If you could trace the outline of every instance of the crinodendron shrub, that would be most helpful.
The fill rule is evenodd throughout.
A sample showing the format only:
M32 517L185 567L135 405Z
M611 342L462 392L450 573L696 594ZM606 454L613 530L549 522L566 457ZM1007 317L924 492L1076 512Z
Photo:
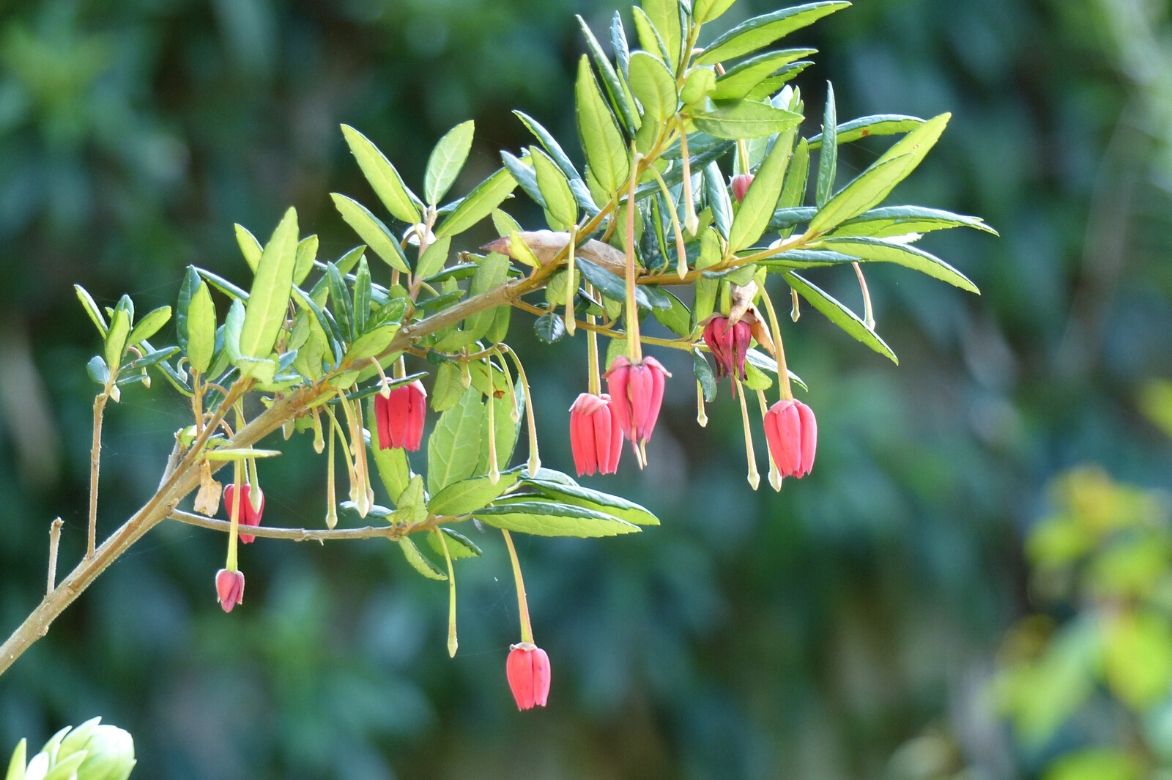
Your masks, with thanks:
M502 167L462 196L450 193L473 142L473 122L458 124L431 151L422 182L408 184L366 134L344 125L342 134L374 193L369 207L346 195L332 194L337 211L363 243L335 259L318 258L318 245L290 208L263 244L241 225L235 229L250 279L239 284L198 267L188 267L175 304L137 316L129 296L104 309L79 287L76 292L104 343L87 367L96 384L87 555L49 593L0 649L0 672L7 668L108 565L159 523L172 519L225 533L227 561L213 580L223 610L240 605L246 585L239 545L255 538L323 540L368 537L394 540L414 571L451 587L449 652L456 653L456 568L481 552L461 529L473 522L499 529L514 568L521 632L507 660L507 677L521 709L546 703L551 661L535 644L511 533L606 538L659 524L650 510L540 466L530 393L522 358L506 342L517 313L531 317L539 338L556 343L582 333L587 343L589 383L569 413L570 443L578 475L606 474L647 461L666 382L695 382L700 425L720 379L728 378L744 424L750 484L761 481L752 447L750 406L759 410L768 445L768 481L775 490L813 467L817 434L814 413L791 392L802 384L785 362L783 324L771 296L784 295L795 324L803 302L875 352L897 359L875 330L863 270L865 263L893 263L975 293L971 280L914 243L926 232L964 226L992 232L980 219L919 206L884 205L893 189L917 167L942 134L949 117L869 116L839 124L830 90L818 134L803 135L804 103L792 80L810 65L808 48L775 48L788 35L850 5L836 0L786 8L711 33L732 0L646 0L632 12L633 42L616 14L608 35L612 57L587 27L574 92L582 166L533 117L515 113L534 138L526 149L501 152ZM190 404L192 423L178 431L157 492L99 546L95 526L103 414L127 386L161 378ZM258 462L281 454L275 432L308 436L324 458L325 529L261 526L264 504ZM841 187L836 165L838 148L869 135L898 138L871 165ZM838 272L857 276L863 300L861 317L814 282ZM522 225L507 212L510 197L534 200L545 213L545 225ZM480 248L463 240L468 229L490 219L499 238ZM521 428L527 428L527 462L512 466ZM174 346L157 341L174 314ZM688 360L657 359L677 350Z

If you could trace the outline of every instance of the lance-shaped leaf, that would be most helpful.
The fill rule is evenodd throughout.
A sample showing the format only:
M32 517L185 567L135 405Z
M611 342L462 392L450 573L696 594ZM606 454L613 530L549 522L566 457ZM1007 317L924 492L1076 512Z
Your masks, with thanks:
M419 199L411 193L394 167L372 142L361 133L348 125L342 125L341 129L349 148L356 159L364 175L388 211L397 219L410 224L421 222Z
M428 203L435 205L445 196L465 163L470 150L474 134L474 120L469 120L455 126L440 139L432 151L425 171L424 184L424 196Z
M397 540L406 561L420 574L428 579L439 581L447 581L447 574L420 551L418 547L410 537L404 536Z
M310 235L301 240L297 246L293 280L294 285L299 285L303 283L313 268L319 246L319 240L317 235Z
M105 319L100 309L92 297L81 285L75 284L74 287L76 295L83 308L104 339L108 331L108 327Z
M133 327L127 339L127 344L136 345L156 334L171 318L172 310L170 306L161 306L147 313Z
M478 546L465 536L448 528L439 528L431 531L427 536L429 546L438 555L444 555L445 547L452 560L457 560L478 557L482 555L482 551ZM442 532L445 541L442 545L439 538Z
M451 237L446 235L429 245L417 263L416 276L421 279L430 279L442 270L450 251Z
M819 244L830 250L853 256L865 261L888 262L907 267L970 292L979 294L979 288L963 274L941 259L925 251L909 245L868 237L826 239Z
M742 99L761 83L787 65L806 56L816 53L816 49L790 49L766 53L747 60L730 69L717 79L714 91L711 96L715 100L737 100Z
M732 140L757 138L776 134L795 127L802 121L802 116L794 112L751 101L739 101L729 104L720 104L712 111L692 115L692 120L697 128L713 137Z
M654 514L642 506L621 497L583 487L579 485L536 479L526 479L524 484L545 496L566 504L583 507L616 517L637 525L648 526L660 525L660 521Z
M264 358L271 352L284 320L290 297L298 236L297 212L290 207L275 229L260 258L249 294L244 321L241 329L239 345L240 355L245 357Z
M551 230L564 230L575 225L578 217L577 206L568 180L552 159L540 149L530 146L530 157L533 162L537 185L545 204L545 208L551 220Z
M717 18L727 11L736 0L697 0L694 4L693 14L696 24L704 24Z
M503 201L509 197L517 185L512 175L506 170L500 169L486 179L464 197L439 225L435 232L437 239L458 234L468 229L492 213Z
M962 227L966 227L997 235L997 231L978 217L957 214L937 209L915 206L894 206L873 209L840 225L833 233L834 237L856 236L885 237L896 236Z
M578 204L591 215L598 213L598 209L581 175L556 139L539 122L521 111L513 112L541 144L543 148L566 176L570 183L571 189ZM497 228L499 233L506 236L511 231Z
M642 49L652 53L658 52L666 61L672 60L665 42L661 35L655 28L650 18L644 10L637 6L633 6L631 10L638 40Z
M889 346L852 311L820 288L793 272L787 271L783 275L791 287L814 308L849 335L898 365L898 359Z
M663 41L667 49L669 65L674 68L680 60L683 37L680 18L680 5L679 0L642 0L641 6L656 31Z
M749 19L715 39L695 61L702 64L710 64L726 61L763 48L796 30L805 27L826 16L849 6L849 2L842 0L830 2L818 2L782 9L778 11Z
M761 237L774 214L781 191L792 150L795 131L792 129L778 136L754 178L734 219L729 232L729 252L736 252L750 245Z
M383 261L393 268L403 273L410 272L401 248L385 224L361 204L349 197L338 193L331 193L331 197L338 211L345 221L371 250L375 252Z
M716 399L718 391L718 383L712 368L706 357L698 350L693 350L693 374L700 386L705 402L710 403Z
M873 115L859 118L837 125L835 135L838 144L848 143L867 137L892 135L906 133L924 123L924 119L903 115ZM809 139L810 149L818 149L822 144L824 135L820 133Z
M215 349L216 312L207 284L200 280L188 304L185 322L177 328L183 331L189 365L193 371L205 373L211 364Z
M629 176L630 164L625 143L612 115L602 96L586 55L581 55L575 89L575 101L577 122L579 133L589 169L600 186L609 197L621 188Z
M912 130L827 202L810 222L809 232L813 234L826 233L845 221L861 214L879 203L905 178L916 168L940 137L951 115L946 113L937 116Z
M832 84L827 81L827 94L824 112L822 142L819 160L819 168L816 186L816 203L819 208L825 205L831 194L837 169L837 152L838 148L836 108Z
M176 327L177 343L182 350L187 350L187 336L188 328L187 323L188 311L192 297L202 281L194 266L189 265L186 270L183 281L180 287L175 315L176 319Z
M433 496L429 504L429 509L434 515L449 516L467 514L485 507L513 485L519 479L519 471L501 473L495 484L486 476L463 480L450 484Z
M537 535L588 538L605 537L638 532L640 527L614 516L586 508L563 503L530 498L526 500L505 499L475 512L472 516L488 525L521 533Z
M481 439L484 434L486 415L479 390L471 386L465 391L456 405L442 414L428 440L428 488L432 494L436 494L449 485L472 476L475 471L480 453Z
M645 119L661 122L674 114L678 105L675 80L661 60L645 51L636 51L631 56L629 68L629 78L632 91L643 108Z
M234 228L236 240L243 257L252 272L255 273L258 264L263 251L263 248L258 240L248 229L239 224L235 224Z
M590 54L601 75L610 102L622 124L629 134L633 134L640 127L640 121L630 101L629 93L625 88L597 39L580 14L577 18Z

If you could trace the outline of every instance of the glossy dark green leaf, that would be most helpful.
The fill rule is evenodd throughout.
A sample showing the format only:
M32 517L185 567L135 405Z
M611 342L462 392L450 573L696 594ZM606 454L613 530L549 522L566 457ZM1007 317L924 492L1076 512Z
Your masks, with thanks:
M642 506L621 497L583 487L575 484L537 479L526 479L524 483L526 487L534 489L542 495L566 504L588 508L642 526L660 526L660 520L651 512Z
M400 246L386 225L361 204L349 197L338 193L331 193L331 197L337 210L343 219L375 254L391 267L403 273L409 273L409 269Z
M717 138L732 140L755 138L776 134L796 127L803 120L800 114L751 101L740 101L729 104L720 104L712 111L694 114L692 118L696 127L702 131Z
M110 375L108 367L102 356L98 355L94 355L87 363L86 368L88 376L95 382L101 386L105 386L109 380Z
M747 20L720 36L706 47L705 51L697 57L696 62L710 64L730 60L765 47L796 30L809 25L826 16L849 6L844 0L834 0L830 2L818 2L786 8Z
M680 337L688 337L691 333L691 313L685 304L680 299L670 292L665 290L659 290L661 294L665 296L669 304L668 308L652 308L652 314L658 322Z
M590 172L608 196L612 195L623 187L629 175L630 165L626 144L605 101L600 92L587 56L580 57L575 90L575 104L578 130Z
M360 168L377 195L389 212L397 219L408 224L414 224L421 221L419 199L411 193L394 167L369 139L350 126L342 125L341 128L346 141Z
M693 360L693 374L700 386L706 402L711 403L716 399L718 390L718 383L712 368L704 354L698 350L693 350L692 354Z
M889 346L852 311L827 293L794 272L788 271L783 275L791 287L816 310L820 312L849 335L898 365L898 359Z
M612 17L610 29L610 40L619 72L623 74L629 74L630 53L626 34L619 11L615 11Z
M549 312L534 320L534 333L539 340L547 344L553 344L563 339L566 334L565 324L558 312Z
M439 224L435 231L436 238L456 235L468 229L489 215L506 199L510 196L516 186L516 182L507 170L500 169L483 181L458 203L455 209Z
M592 215L598 213L598 209L581 175L555 138L537 121L521 111L513 112L541 144L543 148L566 176L569 182L576 201L583 210ZM511 231L498 229L499 235L508 235ZM520 230L519 226L515 229Z
M544 536L590 538L606 537L637 532L641 530L638 526L616 517L583 507L557 502L536 499L520 500L505 499L475 512L474 517L488 525L520 533Z
M459 174L469 154L474 134L474 120L468 120L455 126L440 138L429 157L424 178L424 198L429 204L436 205L447 193Z
M839 252L824 250L791 250L759 262L760 265L772 271L821 267L843 264L848 264L857 261L856 257Z
M619 302L625 301L625 285L623 280L614 274L598 265L579 257L577 261L577 267L584 277L605 296ZM662 301L653 301L642 287L637 287L635 293L637 307L649 310L655 308L657 302L663 308L670 308L670 302Z

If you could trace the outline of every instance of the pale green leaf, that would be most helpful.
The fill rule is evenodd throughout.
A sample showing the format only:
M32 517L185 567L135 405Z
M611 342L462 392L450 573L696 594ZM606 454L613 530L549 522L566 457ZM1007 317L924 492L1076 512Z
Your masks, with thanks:
M74 287L76 295L83 308L103 338L104 339L108 331L108 327L105 319L100 309L92 297L81 285L75 284Z
M302 239L297 246L293 278L293 283L298 286L303 283L313 268L319 246L319 240L317 235L311 235Z
M979 294L979 290L975 284L963 274L941 259L925 251L906 244L888 242L881 239L868 237L856 238L829 238L819 243L819 246L866 261L889 262L907 267L970 292Z
M245 316L240 335L239 353L245 357L266 358L271 351L284 321L290 298L298 237L298 224L295 209L289 208L275 229L260 258L250 291Z
M425 280L429 279L441 271L448 258L450 251L451 237L446 235L439 238L427 247L416 266L416 277Z
M606 103L601 94L587 56L580 57L575 92L575 103L578 129L590 173L608 197L617 192L625 183L629 175L630 165L625 142Z
M872 209L838 226L833 232L833 237L858 236L868 236L877 238L929 232L937 230L966 227L998 235L996 230L983 222L979 217L956 214L941 210L915 206L895 206Z
M778 136L754 178L734 218L729 234L729 252L736 252L756 242L764 232L775 211L792 151L795 132L793 128Z
M661 122L675 114L678 103L675 80L659 58L645 51L636 51L631 55L629 69L629 81L634 95L642 106L645 117Z
M127 345L135 345L155 335L171 318L172 310L170 306L161 306L147 313L133 327L127 340Z
M848 143L867 137L892 135L905 133L924 123L924 119L903 115L873 115L859 118L837 125L835 133L838 144ZM823 134L819 134L809 139L811 149L818 149L823 141Z
M836 107L832 84L827 81L827 92L823 122L823 130L818 173L816 184L816 204L820 209L828 201L833 190L834 182L837 169L837 154L838 148Z
M545 207L554 224L549 225L554 230L565 230L575 225L578 217L577 206L567 178L552 159L543 151L535 147L530 147L530 158L533 162L536 176L536 182L542 197L545 202Z
M337 193L330 193L335 206L344 220L355 232L369 248L391 267L403 273L409 273L409 269L399 244L384 223L358 202L344 195Z
M441 415L428 441L428 488L432 494L438 494L444 487L472 476L475 472L480 452L481 442L485 427L485 408L478 390L471 387L465 391L456 405Z
M898 358L888 345L853 312L836 299L794 272L786 271L784 276L789 285L816 310L820 312L849 335L898 365Z
M116 372L121 363L130 330L130 320L129 315L125 309L118 307L113 310L108 331L105 339L104 352L106 362L112 372Z
M440 224L435 231L436 238L455 235L468 229L493 212L503 201L509 197L517 185L511 174L507 170L499 169L465 196Z
M614 516L583 507L568 504L530 499L526 500L507 499L479 510L473 514L475 518L491 526L521 533L546 536L590 538L605 537L638 532L640 527Z
M203 373L209 369L215 350L216 312L207 284L200 281L189 303L186 320L185 335L188 361L192 370Z
M836 0L829 2L819 2L786 8L747 20L720 36L707 46L704 52L696 58L697 63L710 64L731 60L769 45L798 29L809 25L830 14L847 7L851 4L843 0Z
M716 19L728 10L736 0L695 0L693 12L693 16L697 24L701 24L709 22Z
M739 100L744 98L761 83L787 65L801 58L816 53L815 49L789 49L766 53L747 60L730 69L717 79L714 91L711 96L713 100Z
M410 537L404 536L398 539L398 544L407 562L421 575L428 579L439 581L447 581L447 574L429 559L425 557Z
M625 520L636 525L645 526L660 525L659 519L647 509L640 505L618 496L575 485L536 479L526 479L525 485L534 489L543 495L563 503L587 508Z
M474 120L468 120L455 126L440 138L430 155L425 172L424 185L424 197L429 204L436 205L446 194L457 177L468 156L474 136Z
M259 241L246 227L236 223L234 227L236 240L243 257L251 271L255 274L263 249Z
M494 483L486 476L462 480L448 485L431 498L428 509L437 516L455 516L471 513L488 505L516 482L519 476L518 472L505 472L500 474L498 480Z
M387 209L396 219L411 224L421 222L419 199L411 193L394 167L369 139L350 126L342 125L341 129L348 145L363 173L379 198Z
M679 0L643 0L640 4L654 28L663 41L667 49L669 65L674 69L679 62L681 54L683 36L680 20L680 13Z
M795 127L802 121L802 116L794 112L751 101L740 101L730 104L722 104L712 111L693 115L692 119L698 129L715 137L732 140L755 138L776 134Z

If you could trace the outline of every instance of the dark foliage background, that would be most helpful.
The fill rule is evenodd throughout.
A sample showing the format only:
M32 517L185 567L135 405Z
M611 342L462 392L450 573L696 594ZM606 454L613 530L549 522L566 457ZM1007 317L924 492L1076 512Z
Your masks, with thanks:
M1172 375L1172 116L1172 33L1167 6L1142 0L867 0L792 39L819 47L818 65L799 80L812 116L820 116L825 79L834 81L840 115L955 112L948 134L898 198L983 215L1004 236L940 235L928 245L978 282L980 299L890 267L871 272L879 328L903 359L897 370L808 312L786 341L822 427L817 471L776 494L746 487L738 413L724 392L705 431L696 427L687 364L665 360L676 375L646 473L625 468L614 489L658 511L665 526L630 540L522 542L537 637L553 659L554 689L547 712L517 714L505 686L502 661L517 631L508 565L496 539L485 538L486 557L461 568L459 656L444 653L447 588L418 578L392 549L375 543L314 548L261 541L244 551L249 601L229 617L215 606L211 579L224 554L221 537L179 525L159 528L101 579L0 682L0 749L99 714L135 733L143 778L636 777L1007 777L1033 774L1046 757L1019 749L990 704L989 681L1006 627L1030 607L1021 536L1046 505L1045 483L1064 468L1090 459L1137 484L1168 487L1172 449L1136 410L1136 392L1147 378ZM128 290L142 309L172 301L187 262L242 277L232 222L266 235L290 203L332 257L355 243L329 205L330 190L373 200L336 129L341 121L361 128L416 182L434 139L459 120L478 122L469 185L497 166L496 150L530 143L509 108L529 111L575 148L570 86L580 45L574 12L603 31L618 1L343 0L331 4L259 0L18 0L0 5L0 632L14 627L42 593L48 520L65 518L64 561L83 548L91 391L83 366L97 344L70 286L80 281L104 304ZM160 382L151 393L132 388L108 416L100 523L110 530L151 492L185 408ZM511 337L531 364L545 462L569 468L565 409L585 382L584 346L531 344L525 316L515 316ZM324 513L324 473L304 441L262 468L271 523L318 525ZM741 0L727 21L772 9L770 2ZM882 147L858 147L842 163L857 171ZM853 277L828 281L852 301Z

